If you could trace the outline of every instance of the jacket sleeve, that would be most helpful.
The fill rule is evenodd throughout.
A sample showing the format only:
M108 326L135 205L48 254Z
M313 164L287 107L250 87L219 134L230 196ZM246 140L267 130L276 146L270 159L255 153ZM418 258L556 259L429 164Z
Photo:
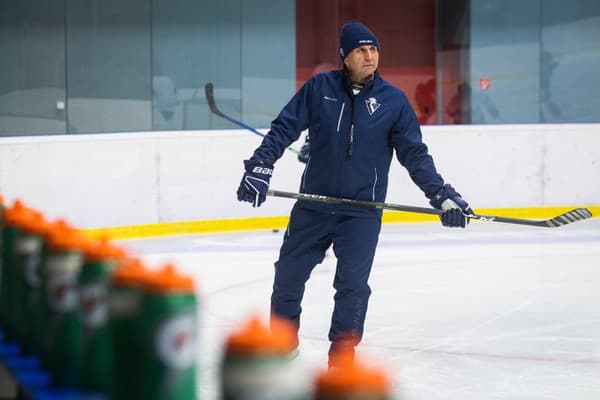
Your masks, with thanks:
M279 114L276 119L272 121L270 130L265 137L259 147L255 150L251 160L260 161L265 161L273 164L281 157L288 146L299 138L301 132L308 128L309 122L309 114L310 100L313 84L313 79L311 79L297 92Z
M392 129L391 140L398 160L407 170L414 183L430 198L444 185L443 179L436 169L433 159L429 153L427 146L423 143L421 130L416 116L411 106L404 96L399 116Z

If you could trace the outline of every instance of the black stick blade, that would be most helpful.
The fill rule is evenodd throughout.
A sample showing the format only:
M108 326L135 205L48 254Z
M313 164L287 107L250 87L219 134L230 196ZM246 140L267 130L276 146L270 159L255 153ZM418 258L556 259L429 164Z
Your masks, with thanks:
M214 87L213 83L210 82L205 84L205 94L209 108L210 108L211 112L215 114L224 118L227 118L217 107L214 95Z
M578 208L573 210L566 212L558 216L553 218L546 221L549 227L556 227L579 221L593 217L592 214L588 209L584 208Z

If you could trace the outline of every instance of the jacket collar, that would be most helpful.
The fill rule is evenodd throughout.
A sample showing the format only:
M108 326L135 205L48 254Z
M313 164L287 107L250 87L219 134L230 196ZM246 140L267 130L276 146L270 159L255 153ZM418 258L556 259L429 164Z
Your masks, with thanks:
M348 93L353 95L352 86L352 84L350 78L349 73L346 67L344 65L343 70L343 79L344 87L345 89ZM361 90L361 93L372 86L379 77L379 73L377 68L374 73L373 77L370 81L365 84L363 90Z

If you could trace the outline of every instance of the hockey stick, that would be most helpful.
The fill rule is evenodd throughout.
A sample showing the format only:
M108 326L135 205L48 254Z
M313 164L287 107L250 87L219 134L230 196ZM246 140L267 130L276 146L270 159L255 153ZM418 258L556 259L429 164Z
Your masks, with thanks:
M431 208L367 201L318 195L270 190L267 193L269 196L321 202L335 204L342 204L392 210L435 215L442 215L444 211ZM577 208L559 215L550 219L542 220L533 220L476 214L466 215L471 219L475 219L485 221L498 222L523 225L553 228L579 221L592 217L591 212L585 208Z
M247 125L228 116L220 111L216 104L214 93L214 87L213 83L208 82L205 86L205 93L208 105L212 113L217 115L242 128L246 129L264 138L266 135ZM289 147L286 149L298 155L301 153L292 147Z

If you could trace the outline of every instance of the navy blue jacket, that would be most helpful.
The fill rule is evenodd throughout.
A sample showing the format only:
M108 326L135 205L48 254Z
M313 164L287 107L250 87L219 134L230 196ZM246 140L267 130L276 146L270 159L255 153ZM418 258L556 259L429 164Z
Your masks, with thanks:
M394 149L399 161L408 171L412 179L429 198L444 185L424 142L417 118L404 93L381 78L377 72L372 80L368 82L358 95L353 95L348 73L343 69L315 75L297 92L272 123L270 131L252 157L253 160L263 160L273 164L280 158L287 147L299 138L302 131L308 128L310 139L310 155L301 180L300 192L305 193L381 202L385 201L388 183L389 169ZM370 214L380 216L381 210L304 201L300 201L300 205L307 208L350 215Z

